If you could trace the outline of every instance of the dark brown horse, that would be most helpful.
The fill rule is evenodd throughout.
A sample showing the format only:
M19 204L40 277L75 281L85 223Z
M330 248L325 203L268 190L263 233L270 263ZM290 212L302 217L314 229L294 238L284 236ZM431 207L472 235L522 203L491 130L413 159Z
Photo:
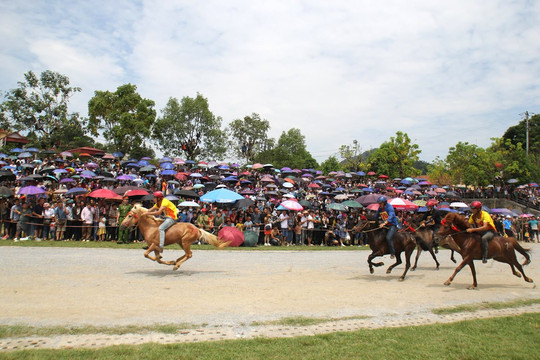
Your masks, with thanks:
M357 232L366 232L372 253L368 257L368 262L371 275L374 271L373 266L378 267L384 265L384 262L373 263L372 261L375 257L382 256L386 254L390 254L390 250L386 238L387 228L380 228L377 220L365 218L359 221L355 228ZM394 235L393 239L395 251L396 262L388 268L386 272L387 274L391 273L392 269L402 263L401 257L401 253L405 251L405 256L406 264L405 269L399 280L403 281L410 267L410 257L416 245L415 241L410 233L406 232L398 232Z
M452 248L456 249L461 255L463 260L457 267L452 275L444 284L450 285L457 273L466 265L470 267L473 279L473 284L467 289L475 289L477 285L476 273L473 260L482 260L481 235L476 233L467 233L466 231L470 226L467 220L462 216L456 213L448 213L442 222L438 235L443 240L439 241L441 245L448 245ZM497 261L509 264L514 275L521 278L520 272L526 282L533 282L533 280L527 277L524 272L522 266L518 261L516 257L515 251L517 251L525 257L524 265L530 264L529 250L522 247L515 238L509 238L497 236L488 242L488 258L492 258ZM516 272L516 267L520 273Z
M159 245L159 232L158 227L163 221L156 218L152 215L145 214L148 210L137 203L128 214L120 226L127 227L137 225L148 245L148 249L144 254L145 257L162 264L169 265L174 265L173 270L177 270L183 262L192 257L192 253L190 247L195 241L199 240L204 241L220 249L228 246L231 243L220 240L216 236L196 227L190 223L179 222L167 229L165 235L165 246L177 243L181 246L185 253L183 256L174 261L162 261L157 249ZM154 256L148 255L154 250Z
M410 270L412 271L416 270L417 266L418 260L423 251L428 251L431 255L436 265L436 269L439 270L440 265L433 249L435 244L433 237L433 229L429 227L423 227L419 226L416 222L412 221L408 230L412 232L415 238L417 245L417 251L414 264ZM454 250L451 250L451 255L450 259L455 263L456 263L454 256Z

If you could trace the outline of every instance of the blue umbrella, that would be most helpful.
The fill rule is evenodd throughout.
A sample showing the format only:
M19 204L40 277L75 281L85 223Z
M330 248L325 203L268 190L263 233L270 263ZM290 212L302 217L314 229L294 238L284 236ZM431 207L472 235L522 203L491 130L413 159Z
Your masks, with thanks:
M125 155L121 152L117 151L118 152L113 152L112 155L116 158L121 158Z
M29 152L22 152L17 156L20 158L26 158L34 156Z
M193 160L186 160L185 163L188 164L195 164L197 163Z
M31 148L26 148L25 151L30 152L39 152L39 150L38 149L34 147L29 147Z
M172 159L169 157L162 157L160 161L161 162L163 163L168 162L172 162Z
M165 170L171 170L175 168L175 166L170 162L164 162L160 164L160 168L164 169Z
M15 148L10 151L14 153L19 153L24 151L23 149L19 148Z
M139 165L141 167L147 166L151 164L146 160L141 160L136 164Z
M168 169L161 171L161 175L175 175L176 173L176 171Z
M361 176L365 176L365 172L361 171L358 171L356 174L356 175Z
M80 187L74 187L76 188L69 189L66 193L66 195L80 195L85 194L89 191L88 190Z
M218 189L209 192L201 196L200 200L204 202L208 202L213 203L213 202L222 203L233 203L238 200L243 199L244 197L233 191L226 189Z

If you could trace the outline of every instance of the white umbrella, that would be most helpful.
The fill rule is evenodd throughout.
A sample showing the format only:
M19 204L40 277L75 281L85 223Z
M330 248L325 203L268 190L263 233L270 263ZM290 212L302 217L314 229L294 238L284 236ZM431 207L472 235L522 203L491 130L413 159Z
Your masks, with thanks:
M197 203L193 201L183 201L182 203L178 204L178 206L185 207L199 207L201 206Z
M463 202L452 202L449 206L452 208L469 208L469 206Z

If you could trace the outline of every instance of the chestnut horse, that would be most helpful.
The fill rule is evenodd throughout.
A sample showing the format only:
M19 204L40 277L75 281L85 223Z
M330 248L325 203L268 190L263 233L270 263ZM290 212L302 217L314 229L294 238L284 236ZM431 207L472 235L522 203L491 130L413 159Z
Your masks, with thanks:
M179 222L167 229L165 235L165 246L172 244L178 243L186 254L174 261L162 261L157 249L159 245L159 232L158 227L164 221L147 214L148 210L137 203L119 226L126 227L137 225L148 245L148 249L144 254L145 257L162 264L169 265L174 265L173 270L177 270L181 264L192 257L192 253L190 247L195 241L200 240L205 241L219 249L227 247L230 243L217 238L216 236L204 230L198 228L191 223ZM154 257L148 255L154 250Z
M372 261L375 257L382 256L386 254L391 254L386 239L387 228L380 228L378 221L372 219L364 218L359 221L355 228L357 232L362 232L367 234L370 248L371 248L372 252L368 257L368 262L371 275L374 271L373 266L378 267L384 265L384 262L373 263ZM386 274L391 273L392 269L402 263L401 257L401 253L405 252L406 267L399 280L403 281L410 267L410 257L416 246L413 236L408 232L403 232L399 231L394 235L393 239L395 251L396 263L387 268Z
M466 231L470 226L467 220L462 216L456 213L448 213L441 223L442 225L437 236L443 239L439 243L442 245L449 245L461 254L463 260L457 267L452 275L444 284L449 286L458 272L466 265L470 267L473 279L473 284L467 289L475 289L477 285L476 273L473 261L482 259L481 235L477 233L467 233ZM513 236L508 238L499 236L495 236L488 244L488 258L492 258L497 261L509 264L514 275L521 278L521 275L514 270L517 268L526 282L533 282L533 280L527 277L524 272L522 266L518 261L516 257L515 251L517 251L525 257L524 266L530 263L529 249L524 249Z

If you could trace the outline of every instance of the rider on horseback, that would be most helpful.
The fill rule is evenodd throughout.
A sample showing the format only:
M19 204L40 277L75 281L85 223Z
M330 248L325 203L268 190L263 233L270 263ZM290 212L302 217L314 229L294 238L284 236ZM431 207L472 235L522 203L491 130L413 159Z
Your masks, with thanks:
M384 196L380 196L377 200L379 207L377 210L376 215L377 220L380 217L383 221L380 225L380 227L388 226L388 230L386 236L386 240L388 244L390 251L390 257L392 260L395 256L395 251L393 242L393 238L397 231L398 221L393 206L387 202L387 198Z
M439 210L435 209L436 201L434 200L429 200L426 204L428 211L424 213L421 219L421 227L429 226L433 231L432 240L433 238L433 247L436 253L438 250L438 245L435 238L441 226L442 217Z
M172 202L165 198L161 191L157 191L153 193L155 205L149 210L147 214L160 216L162 213L165 219L163 223L159 227L159 251L162 252L165 244L165 231L170 227L176 223L178 209L176 207Z
M469 223L476 227L466 229L467 233L476 232L481 233L482 257L482 263L487 263L488 251L488 241L492 239L496 233L496 229L492 218L487 212L482 210L482 203L478 201L473 201L470 205L471 211L472 209L472 214L469 219Z

